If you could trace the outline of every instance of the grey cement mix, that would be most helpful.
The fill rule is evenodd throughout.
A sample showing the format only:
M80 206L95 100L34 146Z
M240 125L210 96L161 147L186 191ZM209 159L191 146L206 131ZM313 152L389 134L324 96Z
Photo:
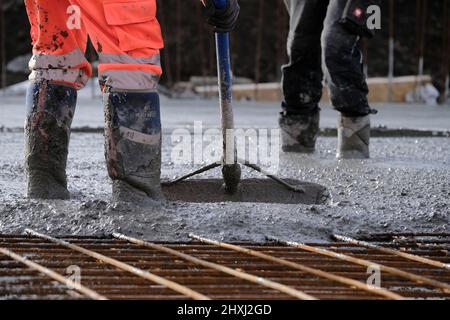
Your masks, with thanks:
M379 110L379 114L371 118L373 127L385 127L391 129L405 129L450 131L450 104L442 106L429 106L421 104L375 104L371 107ZM163 128L167 129L191 126L196 121L202 121L205 127L217 127L220 122L218 99L172 100L162 97L161 102L161 108ZM268 103L240 101L234 101L233 105L236 125L240 127L274 128L278 126L278 116L280 109L280 103ZM77 109L72 128L103 128L104 123L103 108L101 99L89 99L83 96L78 99ZM0 97L0 128L19 128L23 127L25 115L24 97ZM336 128L338 113L328 105L322 105L321 128Z
M77 133L72 135L68 168L69 186L72 196L71 201L38 201L25 199L25 180L23 162L23 134L7 132L23 128L25 114L24 97L1 97L0 102L0 233L21 233L26 228L32 228L52 234L104 235L117 231L155 241L185 241L190 232L229 241L238 240L264 241L266 236L302 241L328 241L332 232L353 235L377 232L414 231L449 231L450 207L450 138L372 138L371 160L335 161L336 137L319 137L317 153L313 155L282 154L280 176L287 178L302 180L326 186L333 197L329 205L306 205L251 203L215 203L205 204L168 202L162 209L140 210L130 207L116 208L110 204L111 184L108 178L104 158L103 136L99 134ZM373 105L381 112L371 119L373 126L391 129L402 129L450 131L450 105L432 107L418 104L402 105ZM165 134L176 128L192 127L194 121L201 121L204 127L217 127L219 121L218 102L214 100L162 100L162 117ZM238 127L277 128L279 105L271 103L244 102L234 102L236 123ZM103 107L100 99L89 99L84 96L79 99L73 127L98 129L103 127ZM170 138L165 135L163 146L163 178L171 179L199 168L201 165L175 165L170 159ZM321 128L334 134L337 122L337 113L325 105L321 117ZM199 177L206 179L221 179L220 168ZM261 177L244 168L243 178Z
M336 233L354 236L373 232L420 231L433 231L450 232L450 138L388 138L372 139L371 160L336 161L335 156L336 138L319 138L317 153L312 155L281 154L280 176L317 183L328 187L333 201L327 205L306 205L251 203L206 203L202 204L169 202L160 209L138 210L131 207L116 208L110 205L110 182L108 178L103 153L103 136L99 134L72 134L68 167L69 189L73 195L71 201L38 201L25 199L25 181L23 163L23 134L2 132L0 136L0 233L21 233L26 227L56 235L106 235L116 231L154 241L186 241L190 232L227 241L249 240L263 242L266 236L305 242L328 241L331 234ZM170 139L165 135L163 146L163 177L169 179L199 168L193 165L175 165L170 160ZM201 175L201 178L221 178L220 169ZM244 169L243 178L253 178L256 174Z

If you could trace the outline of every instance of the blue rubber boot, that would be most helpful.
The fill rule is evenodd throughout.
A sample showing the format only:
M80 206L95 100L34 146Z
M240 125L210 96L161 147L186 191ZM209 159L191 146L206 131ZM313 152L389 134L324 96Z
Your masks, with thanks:
M66 169L71 126L76 107L77 91L73 87L56 84L46 81L40 81L29 86L27 94L27 116L25 126L25 166L27 177L27 197L35 199L69 199L70 195L67 189L67 180Z
M162 193L160 180L161 172L161 127L159 95L155 92L117 92L107 87L104 97L106 123L105 128L105 141L106 158L109 175L113 181L113 202L130 203L138 205L151 205L160 204L164 198Z

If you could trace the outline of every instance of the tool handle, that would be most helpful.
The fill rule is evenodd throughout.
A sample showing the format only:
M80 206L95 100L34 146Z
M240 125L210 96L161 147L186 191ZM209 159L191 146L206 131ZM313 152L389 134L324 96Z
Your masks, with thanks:
M216 33L216 41L218 77L219 92L221 115L223 140L224 158L228 164L236 161L236 147L234 141L230 141L234 135L226 133L234 129L234 121L232 105L232 81L230 57L229 37L229 33Z
M213 0L214 6L218 9L223 9L227 6L228 2L228 0Z
M236 158L235 141L227 141L230 137L227 133L228 130L234 130L234 122L232 106L232 81L230 56L229 33L219 32L215 34L216 42L217 70L218 68L218 81L221 115L223 142L224 160L226 163L235 162ZM213 0L214 6L219 9L225 8L228 4L228 0Z
M217 62L219 81L219 89L220 98L221 102L225 100L227 102L231 104L232 98L232 84L231 65L230 58L229 33L216 33L216 48Z
M216 33L216 42L217 58L219 81L219 90L222 95L220 100L227 99L231 104L232 94L231 90L232 88L231 68L230 61L229 33ZM218 9L224 9L228 4L228 0L213 0L214 6Z
M223 143L223 159L222 174L224 179L226 192L230 194L235 194L238 190L239 183L241 178L241 169L237 157L236 141L234 133L234 121L232 103L232 78L230 56L229 33L218 32L215 36L216 38L216 48L218 75L218 79L220 103L222 127ZM214 0L214 5L221 10L227 6L229 0Z

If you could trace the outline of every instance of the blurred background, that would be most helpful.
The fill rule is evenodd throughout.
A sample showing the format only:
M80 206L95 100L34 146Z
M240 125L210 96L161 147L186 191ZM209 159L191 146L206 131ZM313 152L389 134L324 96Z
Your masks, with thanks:
M361 46L366 58L366 72L371 79L369 83L372 89L371 100L375 102L391 101L400 102L421 100L430 103L445 103L449 93L450 35L450 0L382 0L382 28L373 40L362 40ZM283 0L241 0L241 16L237 30L232 35L232 60L236 81L235 96L239 99L275 101L280 99L279 86L281 65L287 61L285 44L288 31L288 16ZM158 14L164 35L166 46L162 53L164 72L161 82L163 94L173 97L211 96L216 94L214 37L212 31L205 25L198 0L158 0ZM1 88L10 86L27 80L27 65L31 51L28 23L23 0L0 0L0 60ZM97 56L91 48L86 53L89 60L95 63ZM98 89L92 89L93 95Z

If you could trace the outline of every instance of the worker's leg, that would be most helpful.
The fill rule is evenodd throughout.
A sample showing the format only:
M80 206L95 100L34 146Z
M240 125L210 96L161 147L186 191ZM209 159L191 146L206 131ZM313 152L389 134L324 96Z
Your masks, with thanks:
M29 79L33 82L37 82L43 80L47 80L58 83L65 83L78 89L83 87L88 80L91 74L91 68L84 56L84 52L86 48L87 36L85 29L75 9L71 7L68 0L25 0L27 11L31 26L31 34L33 45L33 56L30 62L31 75Z
M106 157L109 174L113 181L113 198L118 201L139 203L160 200L162 196L160 184L161 164L161 127L159 97L157 91L157 85L161 72L159 50L163 47L163 43L159 24L156 18L156 0L111 0L93 1L69 0L73 3L80 6L83 19L100 58L99 75L104 94L106 125Z
M287 44L287 50L289 58L289 63L282 68L283 74L283 80L282 84L284 97L283 106L283 111L294 114L309 114L316 110L322 95L322 85L323 75L321 63L321 43L320 41L323 28L323 23L327 11L328 1L318 0L285 0L287 5L290 17L290 29Z
M371 109L368 103L368 88L363 70L363 62L362 55L359 45L359 37L346 29L339 21L341 19L347 0L335 0L330 2L326 19L322 40L324 64L326 65L328 81L332 103L336 110L341 111L341 116L339 122L339 135L338 158L369 158L370 118Z
M289 63L282 68L283 74L282 84L284 99L282 105L283 111L280 118L280 127L282 131L283 150L287 152L313 152L319 129L319 104L323 89L322 84L323 76L321 64L321 44L320 40L328 4L327 0L285 0L290 16L290 30L287 45Z
M27 98L27 116L25 128L25 166L27 174L27 193L30 198L68 198L66 171L66 166L71 123L74 115L77 95L76 90L84 86L91 73L90 67L83 54L86 44L87 37L82 25L78 23L78 28L72 30L67 26L69 2L65 0L26 0L25 2L31 26L31 32L33 47L33 56L30 62L31 75Z
M159 51L163 46L162 37L159 24L156 18L156 0L104 0L94 1L70 0L71 3L80 7L82 19L86 26L94 46L99 55L100 62L99 69L100 81L103 87L107 86L117 90L155 91L161 72Z

